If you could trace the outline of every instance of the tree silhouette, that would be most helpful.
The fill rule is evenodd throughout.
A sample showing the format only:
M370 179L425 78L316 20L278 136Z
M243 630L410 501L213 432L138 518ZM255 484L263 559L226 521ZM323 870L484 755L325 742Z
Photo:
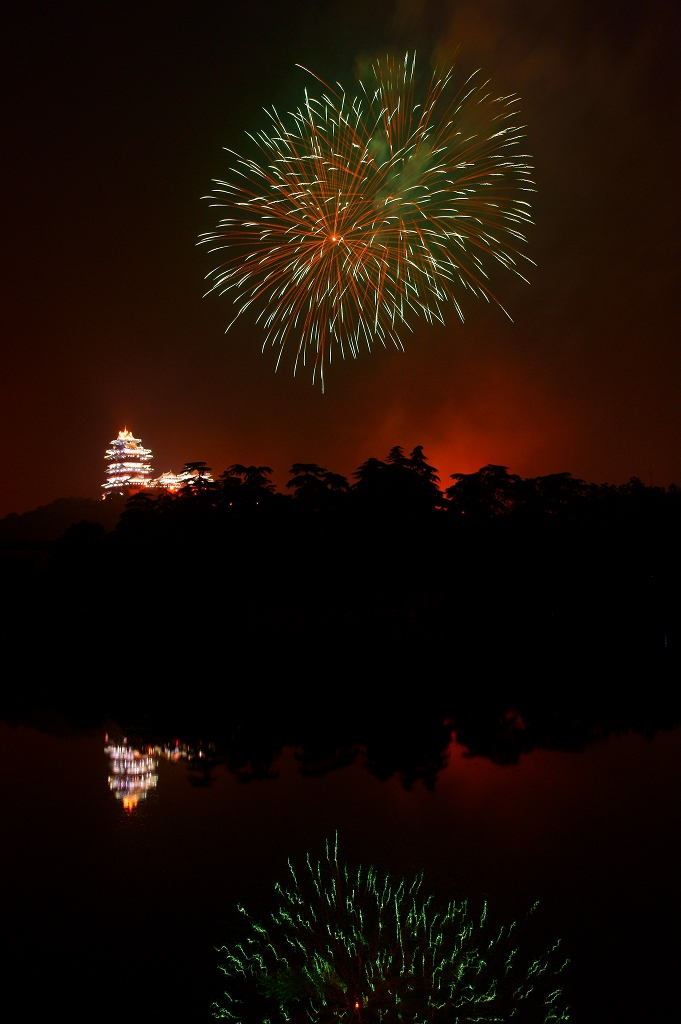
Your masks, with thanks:
M423 450L423 446L417 445L412 451L407 462L408 467L412 475L412 484L415 498L418 497L419 504L425 509L438 507L442 505L443 497L439 488L440 478L436 469L429 465Z
M158 518L158 514L164 504L165 495L154 496L151 492L139 491L129 496L116 528L117 531L123 533L135 533L153 528Z
M409 461L405 455L402 446L396 445L391 448L386 459L386 463L389 465L404 468L408 466Z
M418 476L429 484L438 485L441 480L436 469L428 464L423 449L423 445L417 445L412 451L408 460L409 468Z
M562 472L524 480L518 489L524 512L535 517L563 517L572 519L584 505L594 490L582 480L574 478L569 472Z
M519 495L520 477L508 473L507 467L490 464L471 474L450 474L455 483L446 490L450 510L458 514L465 515L472 520L478 521L507 515L517 506Z
M181 493L185 495L193 495L191 496L203 495L207 492L215 492L219 489L219 485L214 481L210 479L211 469L204 461L185 462L183 473L191 474L191 477L185 481Z
M442 500L438 486L439 478L436 470L427 463L422 446L417 446L407 458L401 445L391 447L384 463L374 458L367 460L354 474L356 481L354 491L365 504L374 504L382 513L394 515L423 513L440 505Z
M248 508L252 509L264 502L270 501L276 490L274 485L269 478L273 472L270 466L246 466L242 464L233 464L225 470L220 479L224 501L238 508Z
M315 464L294 463L290 470L292 477L285 486L293 490L295 499L309 509L319 511L330 508L337 504L339 496L347 494L350 486L348 480L343 476L329 471Z
M382 471L386 468L386 464L375 458L371 457L364 462L353 474L357 482L354 486L359 493L369 492L377 485Z
M184 472L193 474L197 480L204 480L211 474L211 469L204 460L184 463Z

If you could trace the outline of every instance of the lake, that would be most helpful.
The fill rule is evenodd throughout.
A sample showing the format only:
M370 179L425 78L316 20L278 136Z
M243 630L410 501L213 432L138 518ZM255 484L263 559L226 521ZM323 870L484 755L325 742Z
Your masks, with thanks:
M238 926L237 902L263 916L272 905L274 882L287 879L287 859L302 865L307 852L320 857L326 840L338 833L341 859L408 876L424 871L424 887L442 899L467 897L476 909L487 899L492 920L521 918L537 898L540 902L536 926L547 943L558 936L570 961L563 980L575 1022L671 1021L678 1011L678 923L681 918L681 732L675 712L658 719L636 709L636 698L624 714L568 708L537 713L465 711L454 721L434 708L431 716L377 716L360 727L348 713L339 728L327 706L301 723L262 711L236 717L211 749L209 730L198 747L196 718L175 738L165 722L156 727L147 712L133 723L133 738L114 720L84 724L56 711L6 715L0 727L3 824L3 920L6 936L4 996L11 1021L208 1020L222 989L216 947L232 939ZM104 747L125 741L129 749L178 741L206 756L173 759L151 750L153 782L142 799L124 801L110 783L113 760Z

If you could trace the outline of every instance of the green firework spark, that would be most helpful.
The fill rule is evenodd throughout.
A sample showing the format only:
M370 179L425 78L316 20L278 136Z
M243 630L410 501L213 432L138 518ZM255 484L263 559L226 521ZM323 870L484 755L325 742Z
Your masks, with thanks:
M530 195L534 190L516 95L496 97L477 73L457 88L452 67L434 72L425 90L419 86L414 54L375 61L354 97L339 84L316 97L305 91L303 104L286 116L268 110L269 128L250 136L258 152L255 160L228 149L235 161L226 180L215 180L208 201L223 212L216 228L201 235L201 241L222 260L208 276L211 291L231 298L238 309L230 325L247 310L253 310L266 335L262 347L273 346L280 360L285 347L294 351L294 367L310 363L323 384L325 367L334 352L353 357L376 344L402 346L401 336L419 318L443 324L446 308L452 306L462 321L466 295L496 301L491 288L491 269L501 267L523 278L525 230L531 224Z
M229 981L223 1005L214 1005L215 1016L243 1024L403 1024L463 1024L467 1022L520 1022L524 1024L549 1024L570 1020L558 979L565 963L559 956L557 943L539 956L528 955L519 947L515 922L494 931L488 924L486 904L480 915L471 914L466 901L438 904L432 896L423 894L420 876L411 883L386 876L370 866L352 869L338 862L337 844L327 845L324 860L315 864L309 858L301 872L290 865L291 886L276 886L278 905L264 924L255 921L240 907L248 922L248 937L232 947L223 947L221 969Z

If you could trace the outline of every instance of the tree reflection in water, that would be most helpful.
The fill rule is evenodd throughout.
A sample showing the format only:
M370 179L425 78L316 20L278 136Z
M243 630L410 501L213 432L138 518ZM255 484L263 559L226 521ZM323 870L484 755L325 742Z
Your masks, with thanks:
M228 708L217 701L197 716L185 713L170 720L159 712L158 724L137 736L137 746L175 759L181 751L192 787L203 788L212 784L220 770L226 770L244 783L277 779L279 763L285 750L292 750L302 777L321 777L359 762L378 780L398 779L407 791L420 781L430 791L448 764L454 743L468 757L483 757L499 765L513 765L534 750L580 751L611 736L633 731L651 738L660 730L672 728L681 722L680 700L669 694L663 703L653 692L649 702L641 692L631 699L594 700L539 697L489 697L475 702L444 698L432 700L427 710L386 708L378 712L368 708L348 712L340 703L318 715L297 705L288 709ZM183 740L168 744L163 738L169 735L183 735ZM130 723L123 722L123 728L131 731ZM152 709L146 718L154 721Z

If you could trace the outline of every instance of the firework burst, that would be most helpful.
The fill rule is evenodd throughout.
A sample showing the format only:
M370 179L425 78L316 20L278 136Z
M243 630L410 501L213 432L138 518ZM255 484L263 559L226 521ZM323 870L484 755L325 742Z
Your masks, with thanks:
M521 276L526 227L531 221L529 195L533 189L514 95L495 97L475 73L459 89L454 85L452 69L434 73L425 90L418 89L415 54L401 60L389 58L373 63L368 79L353 98L339 85L316 98L305 91L303 104L284 119L272 107L269 128L250 137L258 149L258 160L227 150L235 159L229 182L215 180L212 193L204 198L225 212L215 229L199 236L222 261L208 276L211 291L232 296L238 316L253 307L265 331L264 344L278 349L277 367L287 344L295 350L294 368L310 363L323 388L325 366L335 350L356 357L362 347L390 343L402 349L400 333L418 317L444 323L444 308L451 303L463 322L462 298L466 293L494 300L489 281L495 264Z
M539 956L524 956L514 944L515 923L492 932L486 921L486 906L478 917L469 913L467 902L452 902L438 908L434 898L422 894L420 877L410 884L362 867L352 870L339 863L337 847L327 845L325 859L316 865L309 860L301 873L291 867L291 888L276 887L278 906L264 925L252 920L246 912L248 932L244 941L221 951L229 988L223 1006L214 1006L214 1016L245 1024L445 1024L500 1021L545 1024L570 1020L556 978L564 965L557 960L557 945Z

